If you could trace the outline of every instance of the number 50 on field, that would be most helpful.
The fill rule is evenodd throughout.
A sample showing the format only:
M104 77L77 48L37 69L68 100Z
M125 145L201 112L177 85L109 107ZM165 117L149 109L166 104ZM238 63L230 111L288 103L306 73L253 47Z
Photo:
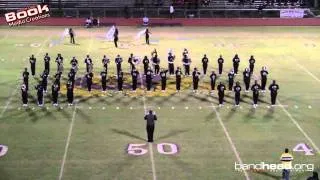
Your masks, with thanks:
M158 153L166 155L172 155L177 154L179 149L178 146L178 145L171 143L159 143L161 144L157 144L157 149ZM147 144L128 144L127 150L126 150L129 155L140 156L145 154L149 152L148 151Z

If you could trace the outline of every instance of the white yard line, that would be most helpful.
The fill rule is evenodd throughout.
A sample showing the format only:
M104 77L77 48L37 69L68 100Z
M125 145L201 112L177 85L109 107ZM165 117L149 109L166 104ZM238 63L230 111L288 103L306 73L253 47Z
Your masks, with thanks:
M75 118L77 108L75 105L72 117L70 124L67 138L65 148L63 157L60 170L59 179L60 180L62 180L63 176L64 168L67 157L69 146L70 142L73 129Z
M153 152L153 148L152 143L149 143L149 147L151 166L152 168L153 180L157 180L156 171L154 157ZM147 109L145 97L146 96L142 96L143 103L145 114L146 114L148 110ZM139 73L140 78L141 88L142 89L144 88L143 81L143 75L142 77L141 73Z
M309 75L313 78L320 83L320 79L317 77L310 71L306 68L300 64L298 62L296 59L294 59L296 63L296 65L297 65Z
M223 122L218 111L216 109L212 103L212 107L215 112L217 118L226 136L233 151L236 157L238 162L242 165L243 165L243 162L239 154L239 153L236 148L235 145L232 140L230 135L229 135L228 131ZM250 178L247 172L247 171L243 170L246 180L250 180Z
M320 149L319 148L314 142L302 128L299 124L287 110L282 106L280 101L278 97L278 101L277 99L279 105L280 105L282 109L287 115L293 123L293 124L297 125L296 126L305 137L309 142L316 150L319 154L320 153Z

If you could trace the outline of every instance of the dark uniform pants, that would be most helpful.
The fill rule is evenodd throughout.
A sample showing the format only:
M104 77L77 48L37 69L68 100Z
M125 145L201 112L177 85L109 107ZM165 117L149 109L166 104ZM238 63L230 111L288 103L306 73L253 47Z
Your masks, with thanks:
M235 93L235 104L238 105L239 105L240 101L240 93Z
M169 63L168 67L169 71L169 74L172 75L174 74L174 64L173 63Z
M102 87L103 91L106 91L106 81L104 79L102 82Z
M68 103L72 104L73 102L73 92L72 91L68 91L67 94Z
M152 84L152 80L151 79L147 79L147 83L146 81L147 85L147 91L150 91L152 85L150 84Z
M73 35L71 36L70 37L70 43L75 44L75 40Z
M253 93L253 100L254 104L257 104L258 102L259 94L257 93Z
M35 74L35 64L33 64L35 63L31 64L31 73L33 77Z
M290 176L290 170L284 169L283 168L282 175L282 179L285 180L289 180Z
M185 69L185 75L190 75L190 65L184 65Z
M137 86L137 78L134 78L132 81L133 85L132 83L132 90L136 90Z
M211 81L211 90L215 90L215 84L216 82L215 81Z
M239 64L235 64L233 65L234 71L235 72L233 73L238 74L238 70Z
M148 44L150 44L149 40L149 36L148 34L145 38L146 44L150 45Z
M274 105L275 105L276 101L277 93L271 92L271 104Z
M26 84L26 89L28 92L29 85L28 81L29 83L28 78L24 78L24 81L23 79L25 86Z
M40 105L44 104L43 103L43 94L42 93L38 93L37 96L39 106Z
M252 74L254 69L254 65L252 64L249 65L250 73Z
M91 81L87 81L87 86L89 93L91 90L92 82Z
M50 69L50 64L49 63L45 63L45 69L49 75Z
M166 79L162 79L161 82L161 89L164 90L166 89Z
M146 127L148 139L148 142L153 142L154 127L154 125L147 125Z
M55 91L52 95L52 99L54 104L57 104L58 100L58 93L56 92L55 94Z
M146 75L148 69L148 65L144 65L144 75Z
M223 66L222 62L220 65L219 63L219 74L222 74Z
M118 76L121 69L121 64L117 64L117 74Z
M155 65L154 68L155 70L155 74L159 74L160 68L160 66L159 65Z
M244 80L245 86L245 90L249 90L250 82L250 80Z
M228 85L229 91L231 91L234 83L234 82L233 78L232 80L229 80L229 85L228 83L229 87Z
M22 93L22 98L23 104L27 104L28 102L28 94L25 92Z
M193 89L196 90L198 89L198 85L199 81L198 79L194 79L193 82Z
M223 104L224 94L224 93L219 92L218 94L219 100L219 104Z
M181 84L181 79L179 78L180 79L176 79L176 90L180 90Z
M265 90L266 85L267 81L267 79L266 78L262 78L261 81L261 89L264 90Z
M123 89L123 80L118 80L118 91L122 91Z
M118 43L118 38L115 38L114 40L114 44L117 49L118 46L117 41Z
M206 74L208 65L207 64L203 64L203 70L204 74Z

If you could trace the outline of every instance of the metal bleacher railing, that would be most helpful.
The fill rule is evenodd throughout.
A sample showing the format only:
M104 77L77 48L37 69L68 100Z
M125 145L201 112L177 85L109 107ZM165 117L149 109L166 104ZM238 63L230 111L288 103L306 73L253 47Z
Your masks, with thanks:
M169 7L173 2L170 0L26 0L22 1L12 0L0 0L0 14L10 11L27 7L33 5L45 3L49 5L52 16L77 17L141 17L145 16L152 17L168 17ZM282 0L278 4L279 0L274 0L274 4L271 4L273 0L210 0L208 4L203 4L201 0L196 1L199 3L181 3L182 1L176 0L174 5L175 7L175 17L188 18L235 17L279 17L279 9L284 8L292 8L303 7L308 4L303 1L310 1L308 0L294 0L293 5L291 0Z

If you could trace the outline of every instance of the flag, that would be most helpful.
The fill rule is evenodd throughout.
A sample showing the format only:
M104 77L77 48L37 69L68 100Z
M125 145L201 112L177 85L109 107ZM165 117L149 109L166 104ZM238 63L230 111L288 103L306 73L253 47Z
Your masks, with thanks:
M108 41L112 41L113 39L113 38L115 31L115 26L113 26L107 31L106 36L106 38Z

